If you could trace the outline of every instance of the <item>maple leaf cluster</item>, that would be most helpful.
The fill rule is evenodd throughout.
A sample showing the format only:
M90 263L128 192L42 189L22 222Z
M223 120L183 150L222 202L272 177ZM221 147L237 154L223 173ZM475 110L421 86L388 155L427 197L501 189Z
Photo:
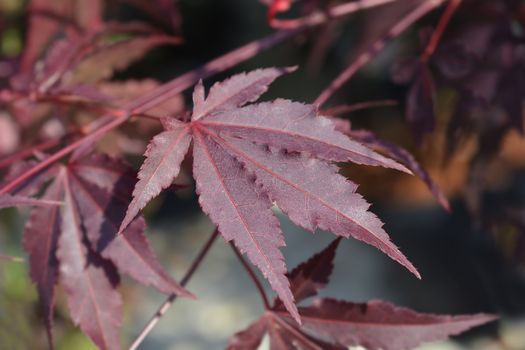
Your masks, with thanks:
M122 301L117 289L119 278L117 271L127 274L145 285L152 285L163 293L190 296L162 267L155 256L144 233L145 223L143 217L136 217L122 234L116 235L130 199L135 176L133 171L121 161L102 155L89 156L80 153L72 156L67 164L54 166L33 179L22 188L19 197L7 197L7 200L14 198L15 204L39 204L32 212L25 229L23 244L30 256L30 275L36 285L43 310L43 314L50 333L52 328L55 285L59 282L66 291L71 317L100 348L119 349L119 328L121 324ZM49 182L39 202L33 203L18 199L38 192L43 184ZM61 205L41 205L50 203L61 203Z
M411 348L422 342L442 339L495 319L491 315L453 316L424 315L380 301L358 304L330 299L317 299L309 306L299 305L328 284L339 239L352 237L375 247L419 278L419 272L389 238L380 219L369 210L370 205L357 191L357 184L339 174L337 163L344 162L389 168L421 177L445 208L449 203L434 182L408 152L369 133L352 129L350 125L313 105L282 99L256 103L275 79L297 68L267 68L239 74L213 85L206 94L202 79L255 55L251 44L162 85L152 80L115 82L114 73L125 69L157 46L180 44L181 23L176 1L121 0L125 4L139 9L174 36L144 22L103 20L109 2L66 0L56 1L32 0L29 9L26 45L8 77L1 81L0 102L12 127L0 129L0 139L16 133L17 152L1 149L0 169L7 168L0 191L0 208L32 206L22 244L29 257L29 273L37 289L50 345L52 349L55 294L57 284L64 290L71 319L101 349L121 349L119 332L122 321L122 298L118 290L122 273L169 296L195 297L184 288L186 277L179 283L161 266L145 234L146 223L140 211L163 191L173 186L185 158L191 158L199 203L224 239L230 242L258 268L278 297L259 320L231 339L229 349L256 349L265 333L269 335L271 349L342 349L354 345L391 350ZM326 230L339 237L331 245L289 273L281 249L286 243L274 210L281 210L297 225L309 231ZM152 135L141 168L136 172L121 156L132 152L133 133L147 139ZM135 131L114 132L115 128L133 118L155 119L163 129L142 124ZM99 140L111 132L119 142L110 156L103 152ZM194 84L192 113L185 110L178 94ZM275 15L289 8L291 1L273 1L269 13L270 24L276 22ZM282 39L277 36L263 42L268 48ZM307 15L320 5L317 1L304 1L310 5Z
M496 242L502 240L509 227L517 233L511 250L503 248L505 256L513 257L513 262L522 263L524 232L519 206L514 203L486 204L484 198L490 182L487 168L498 160L507 139L513 133L523 134L524 129L523 108L525 101L525 71L523 2L514 0L504 1L464 0L457 9L453 20L443 33L443 38L431 57L415 56L403 58L392 66L392 78L396 83L408 85L406 100L406 118L418 143L437 137L441 131L445 140L438 151L442 156L442 164L449 164L474 141L476 145L472 154L468 155L470 164L466 175L467 179L461 193L472 218L494 233ZM420 33L421 46L425 47L431 38L431 28L424 28ZM450 105L445 113L437 113L439 104ZM452 101L442 103L442 95L454 96Z
M317 298L308 306L298 308L303 322L300 326L284 310L281 300L277 299L269 310L246 329L234 335L229 341L228 350L248 350L257 349L265 334L269 335L271 350L305 349L320 349L339 350L346 349L350 346L361 346L373 350L386 350L411 349L424 342L440 340L495 319L492 315L483 314L467 316L443 316L418 313L406 308L397 307L389 303L377 300L364 303L357 303L327 298ZM323 250L298 266L288 274L293 294L298 303L315 296L329 283L329 279L334 267L334 257L341 238L338 238ZM411 327L418 327L417 332Z
M124 22L103 20L104 2L99 0L87 3L73 0L52 2L35 0L28 5L32 15L29 17L26 46L17 64L13 65L11 74L6 81L2 81L3 92L2 99L11 118L2 118L9 128L3 128L0 132L3 137L7 137L11 134L19 134L18 140L21 144L25 135L37 135L36 139L44 139L75 136L85 130L69 126L64 120L72 119L78 122L82 117L81 111L91 113L105 112L119 114L118 106L131 99L156 87L157 83L151 79L123 82L111 80L114 74L127 68L153 49L163 45L176 45L181 43L181 37L165 34L149 24L134 21ZM131 135L118 134L123 144ZM172 103L171 112L175 113L181 104ZM147 4L141 1L131 1L136 6ZM57 110L52 110L53 105L62 107ZM0 154L6 153L0 148ZM154 110L150 114L156 115Z
M521 1L465 1L457 10L457 16L462 20L452 23L443 35L443 39L431 57L406 57L392 66L392 78L397 83L410 85L406 100L406 118L419 144L436 129L436 100L439 90L452 89L456 96L445 132L447 141L444 145L445 160L450 159L455 152L459 151L469 137L475 136L478 140L478 160L485 161L496 156L506 135L513 129L524 133L523 108L525 98L523 82L525 70L523 48L523 5ZM420 32L420 39L424 48L430 39L430 30L426 28ZM470 178L477 178L474 174Z
M407 119L412 127L415 135L420 139L435 129L435 118L434 107L437 88L444 86L453 88L459 94L453 116L447 129L448 143L448 152L454 152L461 144L461 139L473 132L479 133L485 148L498 147L504 134L512 127L523 131L523 113L524 89L521 85L524 73L522 20L520 16L523 6L520 1L466 1L458 10L458 17L464 17L461 22L449 27L435 53L427 62L415 57L406 58L393 66L393 80L399 83L411 83L407 101ZM424 47L429 39L429 30L421 30L421 39ZM498 109L503 112L503 117L497 113Z

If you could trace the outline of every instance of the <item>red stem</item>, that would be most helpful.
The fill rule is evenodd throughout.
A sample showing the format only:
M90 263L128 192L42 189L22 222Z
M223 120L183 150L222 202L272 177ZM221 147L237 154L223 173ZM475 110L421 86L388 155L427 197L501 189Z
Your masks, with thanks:
M350 113L362 110L374 108L386 107L397 106L397 100L380 100L378 101L370 101L360 102L349 105L341 105L329 108L322 112L331 115L336 115Z
M54 147L61 143L62 141L70 135L66 135L65 137L54 139L47 140L34 146L24 149L18 152L8 156L0 160L0 169L2 169L9 166L13 163L17 161L22 160L33 155L35 151L44 151Z
M73 151L80 146L88 142L94 141L107 132L120 125L128 119L126 115L114 119L109 123L94 131L90 134L68 145L52 155L37 164L10 182L0 189L0 194L6 194L12 191L31 177L59 160Z
M67 134L60 138L47 140L43 142L20 151L14 154L8 156L0 160L0 169L6 168L16 161L23 160L33 155L35 151L45 151L54 147L62 143L76 134L87 134L87 132L79 130L78 132L72 132ZM109 115L118 116L123 113L123 111L100 107L89 107L89 109L94 110L102 111ZM145 114L134 114L130 117L139 117L146 118L159 121L161 117Z
M453 15L461 3L462 0L450 0L448 5L439 22L421 58L423 62L428 62L428 61L435 51L445 30Z
M265 309L267 310L271 309L271 305L270 304L267 296L262 285L254 272L250 266L243 257L242 255L232 242L230 242L230 245L244 268L247 272L252 280L258 291L264 304Z
M139 335L129 348L129 350L136 350L155 326L166 313L176 299L177 295L171 294L164 302L143 329ZM181 286L185 286L194 274L209 251L219 234L218 229L215 229L211 236L206 242L186 273L180 283Z
M323 16L327 17L338 16L342 14L347 14L390 3L399 0L360 0L362 1L351 2L343 4L323 12L315 14L315 16ZM303 25L313 17L311 16L302 18L282 20L275 17L276 13L269 13L269 22L271 27L278 29L292 29L297 28Z
M144 95L133 102L129 103L122 108L123 113L116 118L112 115L105 115L88 126L85 130L92 130L88 135L69 145L34 166L17 178L8 183L0 189L0 194L5 194L10 192L29 178L70 153L83 144L90 142L94 142L111 130L118 127L127 121L133 114L142 114L164 101L175 96L196 83L201 79L205 79L215 74L230 68L241 62L246 60L265 50L270 48L308 29L319 25L330 19L347 15L363 9L384 4L394 0L362 0L357 2L348 3L336 6L329 10L329 16L322 13L316 13L302 21L301 25L289 30L282 30L248 44L213 60L201 67L184 74Z
M418 6L405 15L383 36L377 40L364 52L359 55L357 59L350 64L319 96L314 103L320 106L326 103L331 96L338 90L364 66L367 64L378 54L385 48L388 41L396 37L406 30L410 26L425 15L443 3L446 0L428 0L423 2Z

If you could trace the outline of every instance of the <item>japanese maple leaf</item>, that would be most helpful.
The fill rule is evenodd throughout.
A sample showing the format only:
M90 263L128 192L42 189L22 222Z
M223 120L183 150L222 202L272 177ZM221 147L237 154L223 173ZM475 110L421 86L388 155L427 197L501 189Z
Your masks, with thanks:
M102 25L93 27L79 33L73 32L69 33L62 39L53 41L42 60L35 64L32 71L23 69L11 79L11 88L18 94L33 94L41 101L49 101L69 103L78 102L107 103L110 97L101 93L95 84L111 78L115 72L125 69L153 49L162 45L177 44L181 42L180 38L160 34L147 25L136 23L109 22ZM115 42L107 43L109 37L116 34L134 35L133 37ZM31 50L32 46L28 46L26 50Z
M401 308L382 301L371 301L367 303L355 303L330 299L315 299L311 305L298 309L304 324L298 325L284 310L279 300L256 321L246 329L234 335L229 341L228 350L254 350L258 348L265 334L269 334L270 350L292 350L296 349L319 350L342 350L352 346L362 346L371 350L398 350L411 349L424 342L440 340L465 331L471 328L495 320L494 316L485 314L454 316L444 316L418 313L406 308ZM316 296L320 290L328 284L339 239L337 239L322 251L300 265L289 274L292 290L298 302Z
M86 29L99 26L102 21L104 6L103 0L93 0L88 3L79 1L69 0L58 0L54 1L40 0L31 0L28 5L28 28L26 34L26 47L22 56L21 63L21 70L26 71L30 70L36 61L49 44L52 39L59 34L61 30L65 27L71 31L74 29Z
M172 119L165 120L166 130L153 138L145 154L146 158L139 172L131 203L121 226L122 231L147 203L164 189L170 186L180 171L180 165L193 139L193 173L200 204L227 241L232 241L259 268L295 319L300 319L287 278L285 262L279 248L285 244L279 223L270 209L275 202L296 224L311 231L321 228L343 237L352 236L376 247L407 268L419 278L419 273L390 240L378 218L368 210L369 205L356 191L357 186L340 175L337 168L328 163L350 161L361 164L383 166L410 172L405 167L375 152L335 130L330 119L318 116L316 107L282 99L243 106L258 99L275 79L292 69L269 68L238 75L213 86L205 99L203 83L197 85L193 94L194 106L191 121L185 123Z
M122 234L117 236L118 228L131 198L134 176L127 165L115 159L103 155L87 156L78 152L72 156L68 164L55 166L53 171L48 170L43 176L52 181L45 191L40 201L44 203L64 202L63 206L41 206L33 210L24 234L24 247L29 254L31 278L36 284L50 338L52 325L52 313L54 301L54 287L59 282L65 289L72 320L102 349L119 349L119 329L121 322L121 298L117 290L119 277L118 271L129 275L145 285L152 285L163 293L192 296L166 273L155 256L144 234L145 224L143 217L136 217ZM41 179L33 183L38 187L45 182Z

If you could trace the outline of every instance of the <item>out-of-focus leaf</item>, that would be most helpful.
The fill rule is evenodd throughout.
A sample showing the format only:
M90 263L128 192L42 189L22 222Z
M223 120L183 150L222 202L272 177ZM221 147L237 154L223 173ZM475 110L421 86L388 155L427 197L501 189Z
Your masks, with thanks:
M70 83L94 83L111 77L115 72L127 68L129 65L143 57L147 52L158 46L169 44L180 44L181 40L175 37L160 35L149 35L136 37L112 44L101 46L88 55L73 69L72 76Z
M25 229L23 244L24 248L29 255L30 273L32 281L36 284L46 326L50 342L52 343L53 312L54 298L54 288L58 281L58 261L56 255L57 243L61 230L61 208L57 205L34 208ZM59 176L47 189L42 198L46 200L60 201L63 200L63 190L62 188L63 176Z

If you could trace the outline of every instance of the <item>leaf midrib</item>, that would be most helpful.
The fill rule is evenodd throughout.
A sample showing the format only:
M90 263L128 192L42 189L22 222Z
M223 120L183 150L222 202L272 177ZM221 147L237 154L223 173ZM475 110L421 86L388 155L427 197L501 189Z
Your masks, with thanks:
M243 225L251 240L254 244L257 250L264 259L271 272L274 276L275 279L279 284L283 289L283 286L279 279L279 275L273 269L269 259L266 254L262 251L248 226L240 212L232 197L223 180L214 161L209 152L202 139L203 136L199 130L196 130L195 134L198 141L207 157L212 165L219 180L227 195L230 202L234 208ZM286 290L288 286L284 286L284 290Z

